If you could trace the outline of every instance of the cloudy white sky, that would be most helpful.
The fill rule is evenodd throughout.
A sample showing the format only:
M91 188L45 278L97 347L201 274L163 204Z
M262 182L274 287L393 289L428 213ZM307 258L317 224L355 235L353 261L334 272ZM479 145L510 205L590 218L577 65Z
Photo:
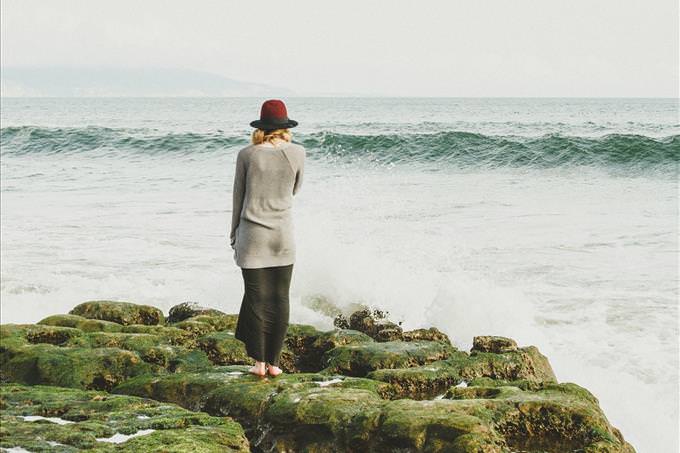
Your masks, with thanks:
M1 48L3 66L102 66L123 68L168 67L200 70L244 81L287 87L302 95L328 93L416 96L678 96L678 0L484 0L375 1L347 0L336 2L313 0L270 1L70 0L2 0Z

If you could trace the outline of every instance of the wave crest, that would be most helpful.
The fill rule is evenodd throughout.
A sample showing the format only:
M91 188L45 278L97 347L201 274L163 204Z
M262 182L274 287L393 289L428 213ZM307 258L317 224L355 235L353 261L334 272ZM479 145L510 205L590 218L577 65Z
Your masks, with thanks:
M639 135L614 134L597 137L582 137L551 134L538 137L510 136L493 136L476 133L455 131L441 131L432 133L396 133L369 135L348 134L333 132L297 133L294 140L306 146L310 158L351 163L369 163L381 165L412 164L442 164L465 167L530 167L545 168L563 166L621 166L638 169L665 168L676 170L680 157L680 134L657 139ZM155 155L163 153L189 155L246 146L249 142L243 134L227 136L224 132L204 133L183 132L169 133L146 129L119 129L100 127L50 128L31 126L1 128L0 135L3 156L11 155L69 153L117 154L136 153Z

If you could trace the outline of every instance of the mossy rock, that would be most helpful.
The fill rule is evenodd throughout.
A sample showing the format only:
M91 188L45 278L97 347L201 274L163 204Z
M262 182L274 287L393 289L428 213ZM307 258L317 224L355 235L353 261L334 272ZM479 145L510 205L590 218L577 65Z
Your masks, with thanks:
M439 341L450 345L452 344L448 336L435 327L431 327L429 328L421 328L408 331L404 331L402 335L403 341Z
M620 431L610 425L599 406L598 400L587 390L573 383L559 383L543 382L538 390L530 391L509 385L452 387L443 398L457 400L468 412L472 412L486 420L513 450L563 452L579 451L598 452L620 452L633 453L633 449L623 438Z
M499 382L526 382L525 388L540 388L536 386L532 387L530 383L558 382L548 361L534 346L528 346L514 351L497 354L474 352L470 354L463 351L455 351L447 358L424 365L406 368L383 368L368 373L366 377L392 384L389 391L384 397L392 399L402 398L427 399L443 393L451 386L481 378L486 378Z
M247 366L227 366L225 367L217 367L201 372L179 372L174 374L160 375L141 375L128 380L113 389L112 393L133 395L150 398L160 401L168 401L182 406L191 410L203 410L207 396L218 387L235 379L246 377L258 378L254 376L247 375Z
M387 384L367 379L337 375L332 376L315 373L285 373L274 378L260 378L248 373L249 366L243 365L220 366L208 371L197 373L180 373L164 375L141 375L128 380L113 389L113 393L133 395L172 402L193 410L204 410L215 415L231 415L247 424L255 424L269 403L271 396L285 390L301 391L307 388L349 388L367 391L377 395L379 390Z
M11 356L7 362L3 364L3 379L8 381L32 385L39 384L88 389L101 389L108 390L130 377L151 371L150 367L137 353L116 348L85 348L61 347L48 344L24 345L13 351Z
M206 353L208 357L214 364L223 365L250 364L252 360L247 354L245 348L244 343L234 337L234 333L230 331L221 331L206 335L198 339L197 343L198 347Z
M184 302L170 308L167 320L168 323L174 323L182 321L192 317L201 315L214 316L221 316L227 314L219 310L201 306L195 302Z
M509 337L475 336L471 352L458 351L443 333L434 328L394 333L379 313L365 326L374 336L344 327L324 332L306 324L290 324L281 354L281 367L287 372L277 377L256 377L247 372L252 360L245 353L244 345L232 335L239 317L210 311L194 314L172 325L142 322L126 315L89 318L75 314L46 317L39 325L11 324L0 326L0 380L34 385L32 393L20 401L38 401L34 408L19 414L4 409L14 403L0 395L1 416L0 447L19 447L34 451L240 451L243 445L213 426L210 415L237 419L255 451L453 451L481 453L519 451L550 452L634 452L618 430L608 423L595 396L573 383L558 384L549 362L534 346L520 347ZM78 389L106 389L115 395L97 394L87 400L105 402L95 407L78 400L85 391L43 387L56 395L52 400L40 393L43 383ZM136 304L93 301L90 308L99 313L121 313ZM131 434L148 428L157 430L116 445L95 440L116 433ZM59 425L45 421L29 422L18 415L62 416L75 424ZM188 410L209 412L189 422L184 415L175 417L174 403ZM116 420L113 427L98 414L102 406ZM404 341L383 341L398 333ZM140 419L132 413L139 407L145 407ZM159 400L128 399L120 394ZM24 443L6 443L10 437ZM153 426L138 424L153 419ZM367 319L364 312L355 322Z
M232 419L225 417L213 417L203 413L195 413L174 405L130 396L107 394L103 392L68 389L59 387L10 385L0 385L0 400L2 404L2 427L0 431L0 448L21 448L31 451L54 451L131 452L164 451L220 452L227 451L249 452L250 448L242 427ZM111 437L116 434L137 435L123 443L116 444L102 440ZM34 421L26 416L44 417Z
M113 301L88 301L78 305L69 312L69 314L81 316L90 319L94 319L114 322L123 325L137 324L150 325L164 324L164 316L161 310L155 307L127 302Z
M91 332L76 338L69 342L69 346L77 347L96 348L106 347L113 348L117 348L135 351L142 351L166 342L166 341L156 335L143 333L104 332Z
M403 368L421 365L447 358L457 350L453 347L440 342L420 341L405 342L401 341L393 341L389 342L371 342L339 346L328 351L322 356L322 361L326 366L323 371L343 374L351 376L363 376L372 371L385 368Z
M210 324L200 321L190 320L186 320L174 324L171 326L183 330L191 334L196 339L200 337L208 334L216 330L214 326Z
M166 369L170 372L203 370L209 368L212 364L205 353L201 351L196 351L180 346L170 345L171 339L163 335L156 335L149 333L96 332L82 335L70 341L68 345L73 347L92 348L117 348L136 352L147 363Z
M446 360L432 362L425 365L407 368L380 369L369 372L365 377L390 384L381 395L385 398L394 399L408 398L417 400L430 399L437 395L442 394L452 386L462 381L458 367L454 366ZM452 356L467 357L465 352L455 351Z
M68 327L76 328L86 332L97 332L101 331L110 332L117 332L122 331L123 327L121 324L104 320L90 319L78 315L63 314L59 315L54 315L43 319L37 323L38 325Z
M321 370L326 366L322 361L324 353L336 347L353 344L358 344L374 342L372 338L365 334L355 330L335 328L329 331L319 331L311 326L299 325L290 325L286 338L286 344L290 349L294 357L295 369L304 372L317 372Z
M158 336L163 341L176 346L184 346L190 348L196 347L196 334L173 326L166 326L156 325L152 326L135 324L133 325L122 326L121 332L126 333L144 333Z
M512 352L518 349L517 343L513 339L500 336L475 336L473 339L473 344L472 351L487 352L497 353Z
M382 409L381 422L377 430L376 443L385 451L397 449L401 451L464 452L482 452L505 453L504 441L483 418L476 416L473 411L464 409L456 402L448 400L431 400L417 401L409 399L389 401Z
M403 329L398 325L386 319L386 314L380 310L374 310L364 309L353 312L350 316L348 328L362 332L379 342L396 341L403 339Z
M79 329L70 327L50 326L36 325L26 331L26 339L28 342L33 344L44 343L56 345L63 345L83 335L83 331Z
M10 378L8 365L11 360L22 348L28 344L26 337L27 330L33 327L31 324L5 324L0 326L0 382L10 381Z
M357 451L370 447L372 442L372 435L379 423L383 401L373 390L324 386L307 386L299 389L293 388L284 390L273 396L263 415L263 420L272 427L258 445L265 450L280 451Z
M234 331L237 323L238 315L216 314L213 315L201 314L189 318L184 321L201 322L210 325L214 331L218 331L229 330Z
M489 377L495 379L516 380L525 379L537 382L558 382L548 359L534 346L526 346L510 352L495 353L472 351L468 357L452 356L449 361L455 366L459 367L461 377L468 381L478 377Z
M123 328L122 325L115 322L103 320L93 319L88 319L77 326L78 328L85 332L121 332Z
M56 326L66 327L79 328L79 324L88 319L81 316L68 314L58 314L56 315L49 316L39 321L37 324L41 325Z

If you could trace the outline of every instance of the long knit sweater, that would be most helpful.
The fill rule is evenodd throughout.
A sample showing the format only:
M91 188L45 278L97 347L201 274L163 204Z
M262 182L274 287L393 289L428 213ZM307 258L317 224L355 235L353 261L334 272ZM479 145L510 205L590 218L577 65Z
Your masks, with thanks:
M258 268L288 265L295 263L296 251L292 217L293 196L300 190L303 179L306 152L304 146L294 143L284 143L272 147L268 144L250 145L240 150L237 155L233 189L233 204L230 240L237 266L244 268Z

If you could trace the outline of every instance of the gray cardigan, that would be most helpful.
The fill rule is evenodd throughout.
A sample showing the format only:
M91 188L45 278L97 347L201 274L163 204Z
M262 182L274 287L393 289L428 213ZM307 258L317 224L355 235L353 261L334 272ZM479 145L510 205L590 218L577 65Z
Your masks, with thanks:
M300 190L303 179L306 152L304 146L294 143L285 143L272 147L264 145L250 145L240 150L237 155L233 189L233 205L230 238L230 243L234 251L234 260L240 268L257 268L289 265L295 262L296 251L292 217L293 196Z

